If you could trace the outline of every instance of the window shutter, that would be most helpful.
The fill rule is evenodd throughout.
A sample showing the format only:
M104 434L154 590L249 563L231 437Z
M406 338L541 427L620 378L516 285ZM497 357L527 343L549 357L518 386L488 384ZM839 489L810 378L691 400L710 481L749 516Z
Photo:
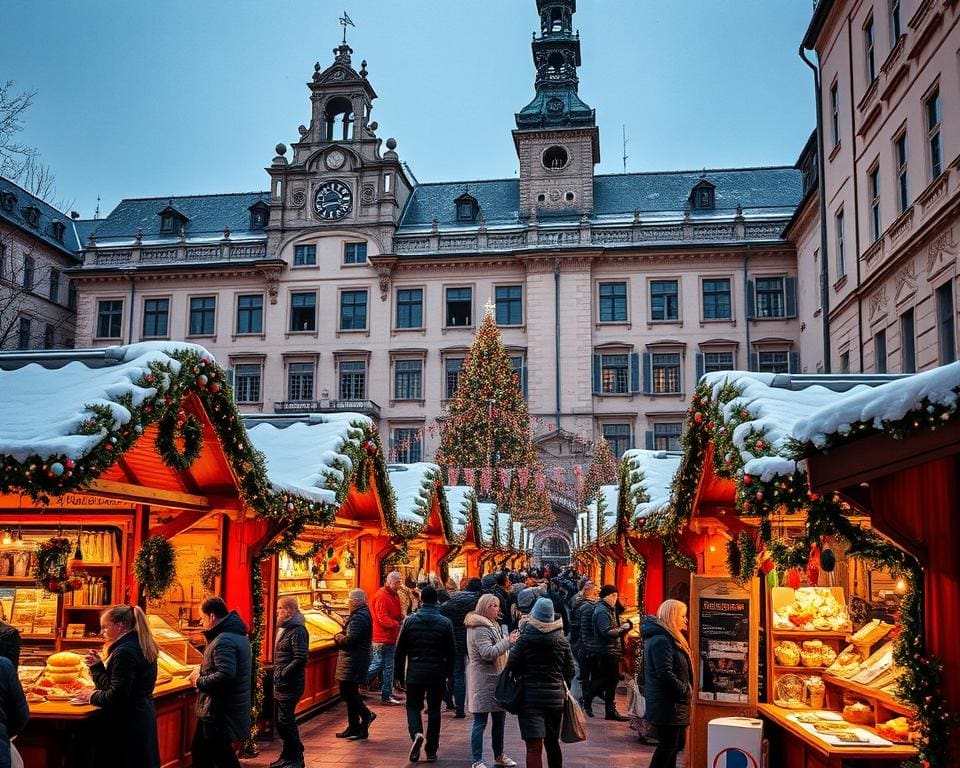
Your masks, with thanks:
M642 361L643 365L643 392L647 394L652 393L652 356L649 352L644 352Z
M796 278L792 277L786 277L784 281L785 291L785 303L786 317L793 318L797 316L797 301Z
M755 283L752 279L747 281L747 320L754 319L756 315L755 288Z
M654 450L654 434L652 430L647 430L645 433L645 448L648 450Z
M632 393L636 393L640 391L640 362L638 353L630 353L630 390Z
M749 358L750 356L750 366L749 370L755 372L759 370L759 355L755 352L751 352Z
M592 373L593 387L593 394L601 394L601 362L600 355L593 354L593 369Z
M798 374L802 372L800 366L800 352L789 352L789 367L788 369L791 374Z
M525 401L528 397L528 367L525 362L522 366L521 384L522 392L522 396Z
M698 383L704 374L705 363L704 358L704 354L700 352L696 352L696 378Z
M227 368L226 372L226 379L228 386L232 388L234 385L234 368Z

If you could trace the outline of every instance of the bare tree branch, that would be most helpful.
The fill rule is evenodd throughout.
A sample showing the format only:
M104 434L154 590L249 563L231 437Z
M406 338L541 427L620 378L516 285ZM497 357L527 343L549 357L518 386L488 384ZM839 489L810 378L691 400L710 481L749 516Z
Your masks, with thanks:
M31 105L37 91L25 91L15 94L13 81L9 80L0 87L0 175L16 180L24 171L29 161L38 156L37 149L17 141L16 136L23 128L23 115Z

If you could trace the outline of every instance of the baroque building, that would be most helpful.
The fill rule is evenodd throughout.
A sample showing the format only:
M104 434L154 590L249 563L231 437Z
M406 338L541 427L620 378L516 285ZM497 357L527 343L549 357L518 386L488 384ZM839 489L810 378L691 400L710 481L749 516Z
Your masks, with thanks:
M494 313L533 418L533 432L547 463L589 463L584 447L603 434L618 454L631 446L677 449L687 402L697 379L705 371L740 368L787 373L801 370L795 247L781 236L803 194L800 171L792 167L717 169L655 173L597 174L599 131L595 113L580 96L581 41L573 26L576 0L537 0L541 28L531 44L536 77L533 100L516 114L515 145L520 162L519 177L418 184L401 162L394 139L381 140L371 115L375 94L365 60L357 70L348 44L338 46L329 67L316 66L309 83L310 119L291 148L278 145L264 192L123 200L84 246L84 264L71 273L79 286L78 343L90 346L170 338L201 342L230 368L240 407L249 412L364 411L378 421L399 461L432 457L439 442L437 428L486 305Z

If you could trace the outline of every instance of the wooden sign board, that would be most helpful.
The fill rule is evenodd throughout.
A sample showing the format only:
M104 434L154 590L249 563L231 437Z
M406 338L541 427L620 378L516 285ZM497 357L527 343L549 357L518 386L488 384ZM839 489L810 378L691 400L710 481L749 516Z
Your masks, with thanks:
M85 510L108 509L112 511L121 510L133 511L137 505L132 502L85 494L67 493L61 496L51 497L49 505L42 505L35 502L28 496L12 494L0 495L0 509L42 510L48 512L81 509Z

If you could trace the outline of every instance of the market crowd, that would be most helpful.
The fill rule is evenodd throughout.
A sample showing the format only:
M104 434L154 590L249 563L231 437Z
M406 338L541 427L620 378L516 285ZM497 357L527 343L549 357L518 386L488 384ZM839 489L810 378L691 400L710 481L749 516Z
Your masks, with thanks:
M550 768L562 768L561 732L565 705L575 678L579 681L579 705L587 717L601 716L593 707L599 699L605 720L629 722L646 738L653 732L657 742L651 768L672 768L684 743L690 710L691 678L690 650L686 640L686 605L668 599L655 615L642 619L643 663L637 673L645 703L644 721L617 711L616 696L629 621L623 621L616 586L595 584L571 569L553 571L549 568L499 573L442 584L433 576L418 584L392 571L372 597L357 588L349 594L349 614L335 639L338 649L336 676L346 712L346 726L335 736L352 741L365 741L378 714L364 702L369 690L378 690L381 705L405 706L410 742L409 761L435 762L440 751L443 706L457 718L473 717L469 748L472 768L484 768L484 741L488 726L492 764L498 768L513 768L518 763L504 752L506 712L498 685L504 677L520 681L516 710L527 768ZM158 647L141 608L122 604L103 612L100 621L105 647L84 657L96 689L85 695L89 703L102 708L118 741L111 747L111 763L126 768L160 768L153 694L157 676ZM202 602L201 617L206 641L202 662L189 679L197 690L197 728L191 748L195 768L239 768L238 749L251 733L252 663L248 630L239 614L215 596ZM284 747L270 768L304 768L304 749L294 714L304 690L309 635L296 598L279 598L272 675L276 730ZM30 713L16 671L19 640L16 630L0 621L0 768L23 766L15 747L15 736L25 725ZM465 752L464 744L445 748Z

